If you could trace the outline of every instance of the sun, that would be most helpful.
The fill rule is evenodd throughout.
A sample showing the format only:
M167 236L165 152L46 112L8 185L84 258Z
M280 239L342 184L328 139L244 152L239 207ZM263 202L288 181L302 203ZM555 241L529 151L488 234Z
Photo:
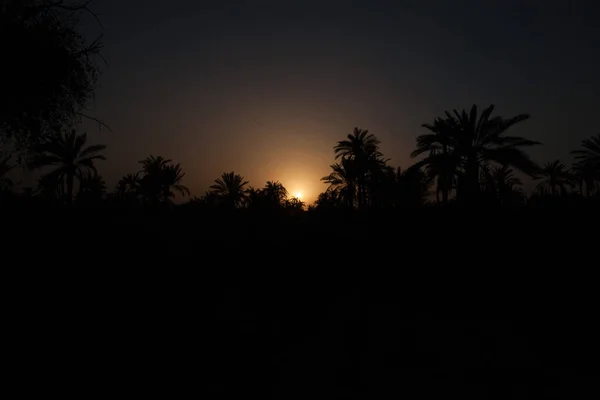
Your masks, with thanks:
M298 199L302 199L302 195L303 195L301 191L296 191L294 195L294 197L296 197Z

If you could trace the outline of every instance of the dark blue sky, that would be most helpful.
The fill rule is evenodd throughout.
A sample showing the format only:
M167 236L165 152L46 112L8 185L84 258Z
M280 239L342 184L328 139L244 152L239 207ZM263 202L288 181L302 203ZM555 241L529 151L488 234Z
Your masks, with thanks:
M513 132L546 144L531 153L540 162L558 158L570 163L569 151L599 130L591 123L600 107L600 27L600 1L445 1L210 1L96 0L94 7L104 24L105 57L110 66L104 70L93 113L113 127L113 133L88 127L94 141L107 143L109 159L101 169L111 184L123 174L139 169L136 161L152 153L180 161L187 173L185 182L195 194L202 195L211 181L223 172L234 169L259 187L267 180L280 180L292 191L303 190L310 201L326 187L318 179L326 174L333 159L332 146L356 126L369 129L383 141L382 149L393 165L408 166L416 135L425 132L420 126L449 109L496 104L498 114L530 113L533 117ZM89 34L98 33L98 27L90 22Z

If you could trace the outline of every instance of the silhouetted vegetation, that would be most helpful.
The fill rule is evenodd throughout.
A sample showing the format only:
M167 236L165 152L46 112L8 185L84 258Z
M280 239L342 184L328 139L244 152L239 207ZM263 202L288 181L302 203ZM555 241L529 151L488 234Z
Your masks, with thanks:
M52 134L58 127L69 126L75 121L87 117L86 111L97 85L99 70L96 60L102 47L101 37L91 42L86 41L80 30L83 14L94 14L88 7L89 2L70 2L59 0L3 0L0 4L0 45L4 59L0 82L0 143L7 141L20 151L38 143L48 133Z
M447 397L504 399L530 391L542 397L582 398L587 380L573 354L597 355L585 345L596 341L592 281L579 276L569 294L565 269L597 264L588 250L595 245L597 225L590 210L600 208L600 134L585 140L572 153L575 161L571 167L559 160L534 162L526 151L542 143L509 134L513 127L530 118L526 113L511 117L493 116L494 106L451 111L424 124L413 148L403 149L415 163L400 167L384 156L380 139L359 126L333 145L331 166L321 179L324 189L310 205L290 195L283 182L272 180L253 186L239 172L223 172L201 197L190 194L183 165L161 155L149 155L111 187L98 172L97 163L105 160L106 145L87 143L87 135L74 129L95 89L99 69L94 61L101 47L99 40L87 44L77 29L81 12L91 13L86 4L46 0L7 0L0 4L0 42L9 71L0 75L0 133L4 146L0 155L0 200L2 244L4 269L26 271L25 288L6 298L9 310L16 302L25 309L6 330L28 342L23 347L7 340L7 347L17 347L19 364L6 363L11 371L39 367L47 377L57 370L66 386L85 385L78 394L117 393L139 373L146 381L135 388L136 393L168 381L167 397L181 397L172 392L207 372L210 389L235 399L247 397L351 399L417 398L442 399ZM24 187L15 177L21 168L38 175L35 187ZM537 212L546 208L553 210L534 223L521 215L522 210ZM562 219L556 210L585 210L579 218ZM591 234L573 225L557 228L561 221L589 224ZM48 386L26 373L26 381L52 394ZM549 282L554 262L559 262L558 282ZM566 389L558 387L554 375L560 375ZM102 383L86 383L100 375ZM20 283L7 278L7 286Z

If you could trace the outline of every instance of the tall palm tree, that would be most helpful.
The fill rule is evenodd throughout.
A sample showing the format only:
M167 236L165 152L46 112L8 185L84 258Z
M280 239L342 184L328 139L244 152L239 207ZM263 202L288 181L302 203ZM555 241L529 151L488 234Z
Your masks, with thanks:
M591 162L587 162L583 160L573 164L572 170L574 178L579 185L579 193L583 196L583 186L585 185L586 191L586 197L589 197L597 191L600 186L600 172L598 168Z
M106 149L106 145L92 145L84 148L88 137L85 133L77 135L75 129L70 132L63 134L59 132L49 137L38 146L36 148L36 154L34 158L32 166L38 168L50 166L55 167L53 171L43 176L44 182L54 182L58 185L65 185L64 193L69 204L72 203L73 197L75 179L81 180L84 173L91 171L96 172L94 161L107 159L99 153Z
M175 197L175 192L180 194L182 196L190 195L189 189L184 185L181 182L185 175L179 163L177 164L168 165L163 168L161 181L162 185L162 197L164 201L168 201L171 198Z
M567 167L558 160L552 162L548 162L539 170L538 175L534 178L537 180L541 180L537 185L534 192L544 195L550 195L555 196L559 194L566 194L568 188L572 186L573 180L571 175L567 169Z
M233 208L239 207L243 204L245 197L245 187L249 182L245 180L241 175L235 174L233 171L229 173L223 173L220 178L216 179L214 184L210 186L210 188L214 194L220 198L229 206Z
M167 159L161 156L155 156L151 155L140 161L142 165L140 184L140 190L145 199L150 202L155 204L160 203L168 203L175 195L175 191L183 196L191 194L189 189L181 183L182 180L185 175L179 163L173 165L171 159ZM134 177L131 178L129 183L133 184Z
M263 191L264 194L272 204L279 206L283 204L288 195L287 189L278 181L267 181Z
M363 208L367 203L367 182L369 174L375 170L382 169L385 165L385 161L382 154L379 150L380 140L374 135L365 130L355 127L352 134L347 135L347 139L338 142L334 149L336 159L349 160L353 162L353 168L356 178L356 187L358 206Z
M439 159L440 150L446 159L445 170L446 181L451 176L457 176L459 196L467 200L474 200L480 191L480 183L483 176L482 170L488 164L506 165L512 167L529 175L533 175L538 167L521 148L541 144L538 142L529 140L516 136L508 136L504 133L514 125L529 118L528 114L520 114L511 118L491 117L494 106L488 106L479 116L477 106L473 105L470 112L453 110L453 115L446 111L446 118L436 120L433 125L423 125L434 133L417 138L417 150L413 151L413 156L428 152L430 156L421 162L425 165L438 165L443 164Z
M356 193L357 183L356 162L350 159L343 158L340 163L336 163L331 165L332 172L327 176L320 179L329 185L327 192L334 192L336 197L340 197L345 205L349 207L354 207L356 203Z
M422 161L414 165L417 167L425 167L426 174L432 179L436 179L436 195L439 204L439 194L442 193L442 200L443 204L447 204L449 199L449 194L456 185L458 174L458 168L460 164L460 158L450 150L457 146L453 141L452 129L455 127L450 120L440 118L436 118L433 124L423 124L422 126L433 133L419 135L417 138L417 148L411 153L411 157L415 158L427 152L428 156Z

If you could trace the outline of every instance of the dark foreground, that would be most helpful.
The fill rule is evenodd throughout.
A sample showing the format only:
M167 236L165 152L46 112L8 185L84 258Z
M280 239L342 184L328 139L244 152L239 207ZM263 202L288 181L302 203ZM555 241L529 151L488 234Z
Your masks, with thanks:
M481 399L582 398L596 391L598 348L595 271L597 218L588 212L585 217L547 212L524 215L492 213L416 214L350 217L289 218L183 214L123 216L115 213L83 212L66 215L6 215L3 243L6 347L12 379L23 395L43 392L63 397L132 396L232 398L316 399L445 398Z

